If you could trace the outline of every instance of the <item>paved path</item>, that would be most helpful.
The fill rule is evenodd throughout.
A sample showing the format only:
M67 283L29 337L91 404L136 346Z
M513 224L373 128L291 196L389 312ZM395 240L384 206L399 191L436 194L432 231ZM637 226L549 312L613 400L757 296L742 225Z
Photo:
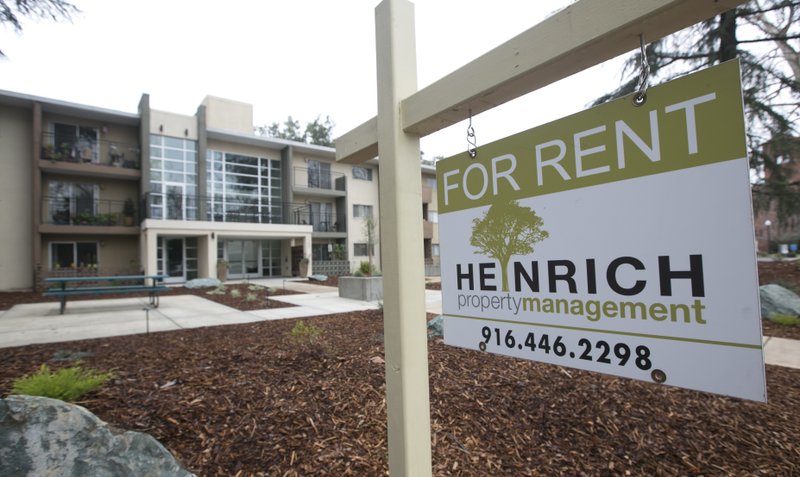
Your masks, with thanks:
M306 281L299 282L288 279L259 279L250 281L256 284L299 291L304 294L278 296L273 299L297 305L293 307L247 311L240 311L194 295L165 296L160 298L160 307L148 310L148 298L130 298L70 301L64 315L60 315L58 302L17 305L8 311L0 312L0 348L39 343L59 342L143 333L201 327L306 317L379 308L380 303L359 301L339 297L336 288L313 284ZM765 363L800 369L800 341L773 337L764 337ZM426 311L440 315L442 311L441 291L426 290Z

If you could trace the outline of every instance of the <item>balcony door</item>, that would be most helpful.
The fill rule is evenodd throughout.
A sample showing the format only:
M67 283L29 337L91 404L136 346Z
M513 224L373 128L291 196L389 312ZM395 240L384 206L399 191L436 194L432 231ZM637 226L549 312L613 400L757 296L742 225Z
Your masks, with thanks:
M308 160L308 188L331 189L331 164L329 163L315 160Z

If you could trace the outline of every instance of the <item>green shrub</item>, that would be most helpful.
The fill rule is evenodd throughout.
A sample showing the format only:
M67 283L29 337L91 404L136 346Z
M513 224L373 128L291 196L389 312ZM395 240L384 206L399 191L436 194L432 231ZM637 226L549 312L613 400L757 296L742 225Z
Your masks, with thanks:
M245 300L248 302L252 302L257 300L257 294L253 293L248 293L246 296Z
M220 285L220 286L206 293L210 295L225 295L227 290L226 289L224 285Z
M791 315L779 314L774 314L769 317L770 321L776 324L783 326L796 326L800 325L800 317L795 316Z
M73 401L100 387L109 379L113 377L113 373L103 373L89 369L83 369L79 366L64 368L53 373L45 363L37 373L16 379L13 384L12 393L53 398L68 401Z
M297 344L302 346L307 345L313 345L317 343L317 339L322 331L321 329L312 324L307 324L301 320L296 323L296 324L291 331L291 335L293 339Z
M237 299L241 296L241 294L240 290L236 289L232 289L230 293L231 297Z
M353 275L360 276L375 276L380 274L374 264L371 264L367 261L361 261L359 267Z

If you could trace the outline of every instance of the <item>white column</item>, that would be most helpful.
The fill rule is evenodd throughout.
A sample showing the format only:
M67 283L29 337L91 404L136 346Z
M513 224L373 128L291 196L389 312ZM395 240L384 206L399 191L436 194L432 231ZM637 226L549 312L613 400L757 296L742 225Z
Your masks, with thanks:
M154 275L158 273L157 264L157 233L151 229L146 229L142 236L144 240L144 253L142 259L142 264L146 275Z
M420 152L419 137L403 133L400 115L400 101L417 91L413 4L406 0L383 0L376 9L376 33L378 104L378 136L380 167L380 235L384 274L384 325L388 423L389 469L392 476L422 477L431 475L431 448L426 317L425 310Z

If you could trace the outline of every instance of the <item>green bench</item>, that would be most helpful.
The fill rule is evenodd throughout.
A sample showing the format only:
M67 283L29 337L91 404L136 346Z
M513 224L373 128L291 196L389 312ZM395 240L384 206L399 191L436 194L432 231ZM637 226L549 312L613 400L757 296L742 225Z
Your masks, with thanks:
M101 276L45 278L45 283L54 286L43 293L44 296L54 296L60 298L60 315L64 313L68 296L83 295L95 295L125 293L148 292L150 306L159 307L159 293L170 289L164 285L165 275L124 275L122 276ZM140 284L131 284L131 282L140 282Z

